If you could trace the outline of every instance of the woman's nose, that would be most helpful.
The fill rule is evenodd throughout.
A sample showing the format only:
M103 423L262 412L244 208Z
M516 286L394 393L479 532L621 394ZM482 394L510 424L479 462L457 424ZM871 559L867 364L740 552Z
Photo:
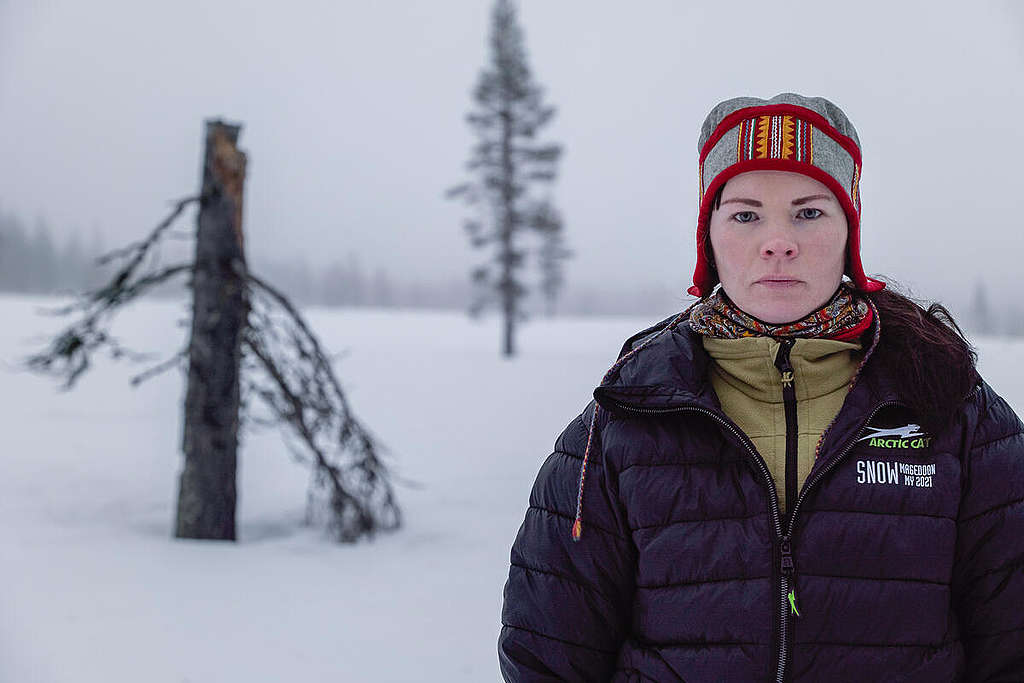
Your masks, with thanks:
M769 258L777 256L788 258L792 258L798 255L799 251L796 241L784 234L780 233L776 233L765 240L761 247L761 254L762 258Z

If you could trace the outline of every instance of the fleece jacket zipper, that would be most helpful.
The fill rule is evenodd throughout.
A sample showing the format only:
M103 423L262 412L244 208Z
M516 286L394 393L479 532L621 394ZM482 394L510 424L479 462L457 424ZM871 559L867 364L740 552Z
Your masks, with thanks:
M788 513L797 497L797 455L798 443L797 420L797 404L794 383L794 373L790 358L790 353L795 342L793 338L782 338L775 360L775 365L779 371L782 387L786 424L785 479L785 486L787 506L787 522L790 516Z

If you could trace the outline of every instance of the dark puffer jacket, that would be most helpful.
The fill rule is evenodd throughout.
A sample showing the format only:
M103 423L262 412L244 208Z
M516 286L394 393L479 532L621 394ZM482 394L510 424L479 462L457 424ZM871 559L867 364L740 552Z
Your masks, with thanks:
M891 379L868 360L823 443L819 456L794 506L791 521L780 516L768 469L748 439L723 412L707 378L709 359L698 337L684 323L672 327L665 321L626 340L622 355L643 344L594 390L598 405L582 498L582 537L572 541L581 464L590 432L594 401L560 434L533 487L526 516L512 549L498 646L501 671L507 681L888 681L1024 681L1024 436L1020 419L988 385L981 381L943 432L922 435Z

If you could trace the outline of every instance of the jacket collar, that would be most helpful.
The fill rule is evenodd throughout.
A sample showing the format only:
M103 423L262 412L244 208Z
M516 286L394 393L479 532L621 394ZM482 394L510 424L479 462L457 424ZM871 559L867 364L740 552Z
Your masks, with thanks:
M711 411L726 419L709 379L711 357L703 347L701 336L690 329L685 311L631 336L623 346L618 360L594 391L594 396L601 408L618 415L639 414L693 408ZM843 443L854 436L880 407L888 403L900 403L898 390L892 380L878 372L879 363L869 361L879 345L876 331L879 323L877 315L865 337L871 340L861 366L855 376L853 389L849 393L822 446L823 454L831 444Z

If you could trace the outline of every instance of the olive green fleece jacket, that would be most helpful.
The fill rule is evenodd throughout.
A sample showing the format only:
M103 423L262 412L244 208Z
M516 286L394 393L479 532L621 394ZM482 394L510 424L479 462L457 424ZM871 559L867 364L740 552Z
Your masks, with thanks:
M766 462L776 486L781 509L785 511L786 424L781 375L774 362L780 343L771 337L753 337L730 339L703 337L704 347L713 359L710 372L712 385L721 403L722 409L749 437ZM790 352L797 406L798 447L797 468L797 488L801 488L814 463L814 454L820 436L838 413L846 397L851 379L861 359L861 343L798 337Z

